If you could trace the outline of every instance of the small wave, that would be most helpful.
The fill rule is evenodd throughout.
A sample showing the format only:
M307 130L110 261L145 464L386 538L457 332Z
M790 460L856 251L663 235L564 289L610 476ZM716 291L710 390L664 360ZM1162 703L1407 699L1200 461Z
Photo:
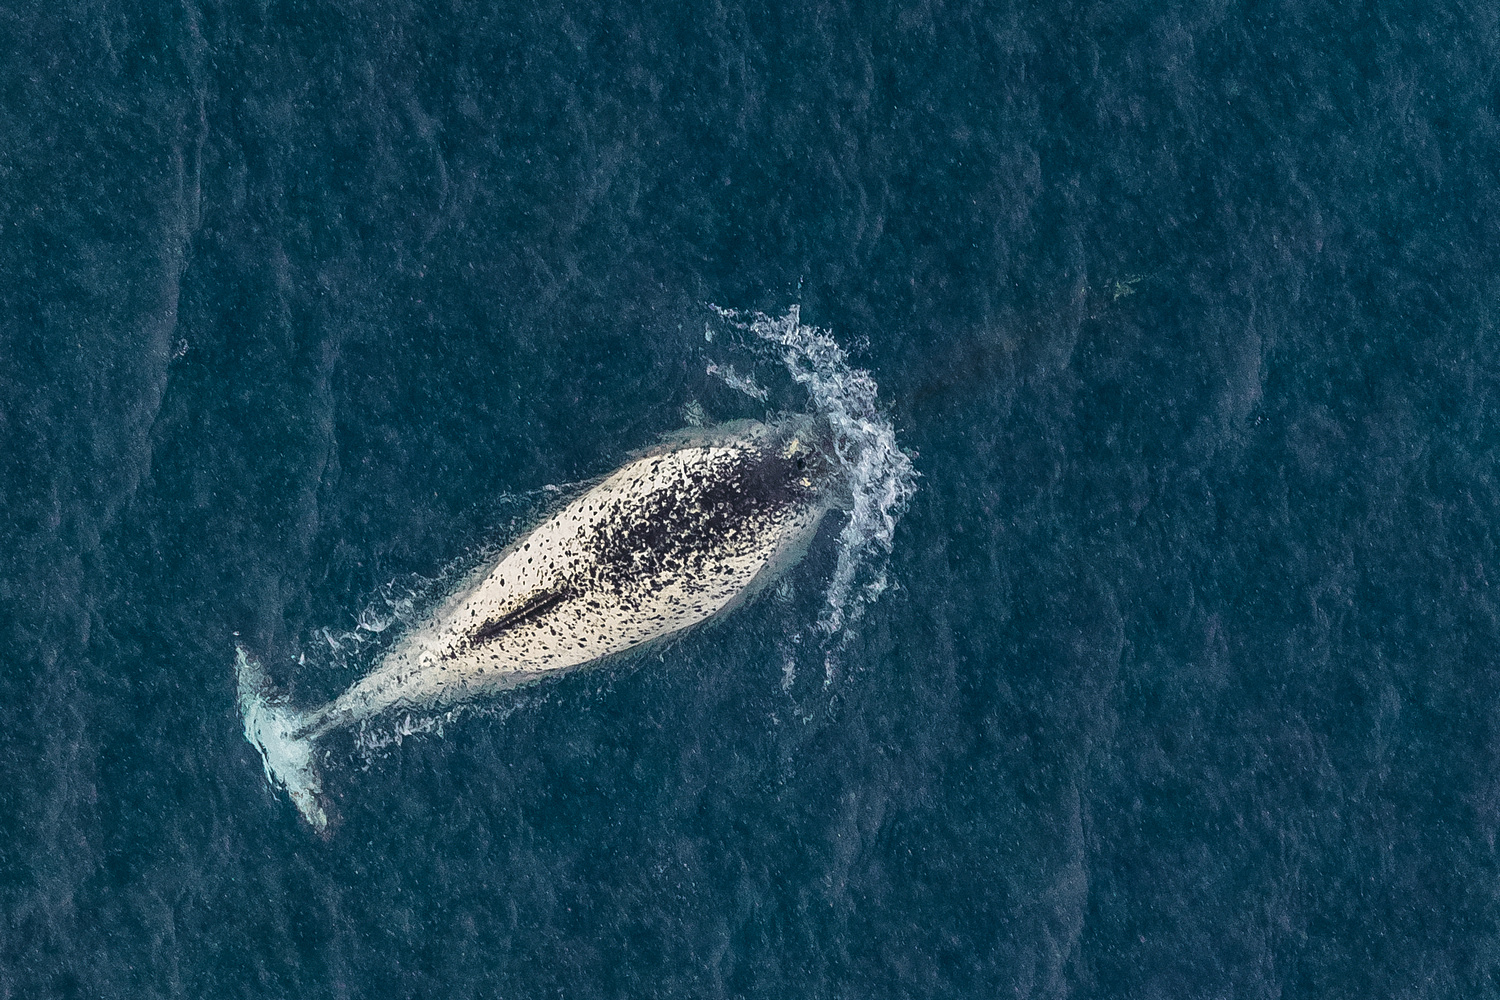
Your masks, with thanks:
M355 616L353 626L340 628L318 627L305 635L301 645L303 651L297 656L300 664L313 663L321 673L363 669L397 636L420 617L421 613L432 601L434 594L440 592L439 585L452 578L453 567L446 567L433 577L410 574L390 580L379 589Z
M709 363L705 373L718 378L731 388L759 401L765 401L769 394L768 390L757 384L752 376L746 376L739 374L731 364L719 365L715 363Z
M486 703L463 703L441 711L409 710L398 716L384 717L362 721L355 730L353 736L354 749L363 757L367 767L391 747L399 747L407 737L430 735L443 738L446 728L464 718L481 718L503 723L520 709L538 699L521 692L502 702Z
M828 636L845 636L847 627L860 617L866 607L888 588L887 568L897 523L914 491L917 474L908 456L898 446L893 426L878 404L878 386L868 371L851 366L847 353L828 331L801 323L799 306L794 305L780 317L710 306L722 321L743 334L762 351L770 351L779 359L795 382L804 388L814 409L827 420L832 430L835 455L851 488L852 506L840 535L837 561L818 626ZM831 651L825 665L825 685L832 681L836 663Z

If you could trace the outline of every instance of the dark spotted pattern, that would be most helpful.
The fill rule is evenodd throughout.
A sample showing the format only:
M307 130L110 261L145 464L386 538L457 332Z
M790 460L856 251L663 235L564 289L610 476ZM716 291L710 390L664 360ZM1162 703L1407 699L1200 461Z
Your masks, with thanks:
M456 658L536 619L571 597L579 598L576 606L562 609L547 629L550 635L566 639L572 634L580 644L589 637L582 621L599 602L587 596L609 594L627 611L638 613L651 623L685 621L702 615L704 603L683 603L669 610L647 606L669 582L708 596L733 571L732 560L747 555L768 532L773 532L788 514L810 503L816 491L805 446L788 457L785 442L774 439L751 444L742 442L704 462L678 468L676 478L645 496L615 494L585 508L571 540L560 552L547 556L546 570L556 582L504 614L489 618L444 657ZM659 475L667 456L653 459L643 475Z
M607 521L614 527L588 542L596 569L595 582L616 593L658 575L711 572L716 558L738 550L740 537L756 535L809 492L797 482L797 464L765 448L742 448L717 461L689 468L678 485L653 493L644 503L627 512L620 500L613 500Z

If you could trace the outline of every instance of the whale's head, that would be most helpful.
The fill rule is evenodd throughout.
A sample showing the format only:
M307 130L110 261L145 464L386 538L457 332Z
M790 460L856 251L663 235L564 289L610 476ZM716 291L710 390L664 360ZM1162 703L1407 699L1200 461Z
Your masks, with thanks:
M788 502L799 504L830 504L838 502L839 467L833 451L832 436L825 420L797 414L765 427L756 476L759 488Z

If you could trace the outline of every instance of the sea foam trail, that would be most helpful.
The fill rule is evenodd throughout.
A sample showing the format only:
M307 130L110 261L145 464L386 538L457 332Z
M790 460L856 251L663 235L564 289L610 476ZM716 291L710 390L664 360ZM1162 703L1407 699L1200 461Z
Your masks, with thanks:
M794 379L807 392L811 405L830 424L837 459L853 496L848 519L840 532L837 562L826 593L826 602L818 626L830 636L840 635L887 587L887 566L898 521L914 491L917 474L909 457L899 448L893 426L878 404L878 386L868 371L851 366L847 353L828 331L801 323L798 304L780 316L711 307L726 324L750 336L752 346L773 352ZM740 387L725 378L732 389Z

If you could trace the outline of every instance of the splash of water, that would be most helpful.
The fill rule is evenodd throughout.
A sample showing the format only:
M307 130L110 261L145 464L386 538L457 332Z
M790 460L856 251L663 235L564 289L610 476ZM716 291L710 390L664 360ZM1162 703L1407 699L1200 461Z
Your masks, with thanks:
M720 378L729 387L759 401L764 401L769 394L768 390L758 385L752 376L742 375L736 371L732 364L719 365L711 362L706 368L707 374Z
M442 739L446 728L462 719L476 718L504 722L522 708L545 700L545 693L519 692L503 702L460 704L439 712L406 711L399 716L380 720L363 720L354 732L353 745L368 765L392 747L400 747L406 737L432 735Z
M868 371L851 366L847 353L828 331L801 323L798 304L779 317L710 306L724 322L776 356L796 383L804 388L814 409L827 420L832 430L835 456L850 487L853 505L840 535L838 557L818 626L829 636L847 635L846 629L888 586L887 567L897 523L914 491L917 474L908 456L897 445L894 428L878 404L878 386ZM833 664L830 659L825 681L831 681Z

